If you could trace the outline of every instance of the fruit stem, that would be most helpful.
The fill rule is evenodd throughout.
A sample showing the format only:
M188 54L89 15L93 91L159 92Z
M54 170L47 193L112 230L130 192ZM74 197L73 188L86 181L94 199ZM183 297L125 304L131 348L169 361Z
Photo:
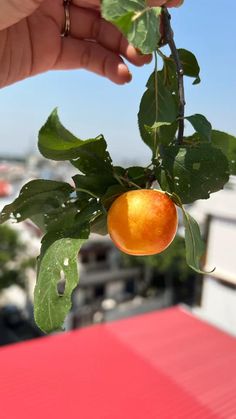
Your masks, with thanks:
M176 66L178 81L179 106L179 118L178 116L179 127L177 139L179 145L183 144L184 128L184 123L185 107L186 101L185 103L184 82L184 71L174 39L173 35L173 31L170 23L171 17L166 7L162 7L163 13L164 35L164 39L169 46Z
M124 183L123 181L122 183L122 178L118 175L114 172L116 171L113 171L113 175L114 177L118 182L121 186L125 186Z
M133 186L137 189L142 189L142 188L138 186L138 185L133 182L127 177L120 176L115 173L113 173L113 175L117 181L118 181L120 185L125 187L125 184L128 184L129 186Z
M142 189L142 188L133 182L128 178L127 178L120 176L118 177L125 182L130 186L133 186L137 189Z
M154 173L151 173L148 178L146 185L146 189L151 189L153 184L156 180L156 177Z

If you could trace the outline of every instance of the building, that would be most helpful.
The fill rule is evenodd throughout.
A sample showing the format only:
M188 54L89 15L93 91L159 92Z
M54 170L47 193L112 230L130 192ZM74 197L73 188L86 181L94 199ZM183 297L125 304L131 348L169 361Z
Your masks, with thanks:
M230 183L221 191L215 194L212 194L210 199L205 201L197 201L189 211L201 224L205 232L207 245L204 270L210 271L215 268L214 272L207 274L204 276L200 306L195 309L195 313L226 331L236 336L236 255L235 251L236 235L236 178L232 178Z

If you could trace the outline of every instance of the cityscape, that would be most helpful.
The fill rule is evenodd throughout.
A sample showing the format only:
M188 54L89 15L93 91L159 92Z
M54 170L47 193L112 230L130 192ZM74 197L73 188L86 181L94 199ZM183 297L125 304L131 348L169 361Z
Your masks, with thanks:
M236 238L236 218L234 210L236 203L236 182L233 176L224 190L211 196L210 200L198 202L188 206L188 210L198 221L207 244L204 266L205 272L215 271L202 277L189 269L185 263L183 232L183 227L180 213L178 235L168 251L154 257L130 257L118 251L109 237L92 234L90 238L83 246L78 256L79 276L79 284L74 292L72 309L64 324L66 331L98 323L103 323L173 306L178 304L182 305L197 316L236 336L236 269L234 253L234 242ZM23 250L12 250L15 261L11 258L6 264L2 276L14 271L15 266L20 267L20 260L25 266L21 283L12 275L12 281L4 281L0 291L0 326L3 330L0 334L0 344L5 344L43 335L33 321L33 293L36 277L36 259L39 253L41 238L41 232L29 219L22 223L10 222L1 228L13 231L19 242L23 244ZM24 159L2 157L0 167L0 203L1 209L17 197L23 184L32 179L41 178L70 182L74 172L69 164L46 160L36 155L29 155ZM1 242L2 250L7 245Z

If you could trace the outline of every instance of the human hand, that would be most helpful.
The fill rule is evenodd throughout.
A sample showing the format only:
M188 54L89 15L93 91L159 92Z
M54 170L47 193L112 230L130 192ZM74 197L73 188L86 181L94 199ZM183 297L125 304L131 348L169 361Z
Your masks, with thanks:
M164 6L165 5L168 7L178 7L182 4L184 0L149 0L148 3L150 7L160 6ZM99 10L100 8L101 1L99 0L82 0L80 1L79 2L80 6L85 7L87 7Z
M100 0L74 0L70 7L71 27L70 36L64 38L60 37L64 24L64 9L61 0L16 0L9 2L0 2L0 88L23 79L49 70L64 69L74 69L83 68L106 77L117 84L123 84L131 80L131 75L122 57L126 58L130 62L135 65L140 66L151 61L151 56L143 56L132 46L127 41L115 27L102 19L99 11L100 7ZM150 0L150 6L159 6L165 4L169 7L181 4L183 0Z

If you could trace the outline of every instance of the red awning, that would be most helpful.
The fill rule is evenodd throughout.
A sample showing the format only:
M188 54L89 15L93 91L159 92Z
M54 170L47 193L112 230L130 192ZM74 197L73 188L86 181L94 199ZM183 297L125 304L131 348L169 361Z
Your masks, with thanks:
M174 308L108 324L96 326L72 332L5 347L0 350L0 419L6 419L123 419L183 419L236 418L236 340L199 320L178 308Z

